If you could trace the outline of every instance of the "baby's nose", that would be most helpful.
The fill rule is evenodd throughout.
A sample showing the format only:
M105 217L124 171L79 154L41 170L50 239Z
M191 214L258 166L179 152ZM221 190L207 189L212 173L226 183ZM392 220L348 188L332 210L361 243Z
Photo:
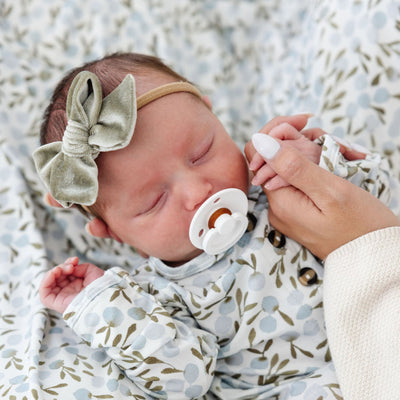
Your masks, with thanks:
M183 201L184 207L186 210L191 211L197 210L203 202L207 200L212 194L212 184L207 180L201 177L192 177L184 181L181 187L181 193Z

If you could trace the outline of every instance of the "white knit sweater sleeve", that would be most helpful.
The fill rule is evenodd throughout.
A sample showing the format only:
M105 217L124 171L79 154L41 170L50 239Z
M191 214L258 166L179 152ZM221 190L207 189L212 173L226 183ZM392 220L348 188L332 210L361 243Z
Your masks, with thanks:
M400 227L391 227L367 234L341 247L329 255L325 263L324 300L328 338L339 381L345 400L400 399Z

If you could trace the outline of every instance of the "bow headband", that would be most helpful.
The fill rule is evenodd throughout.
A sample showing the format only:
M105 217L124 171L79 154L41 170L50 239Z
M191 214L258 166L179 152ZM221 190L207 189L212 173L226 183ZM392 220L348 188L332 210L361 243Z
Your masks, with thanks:
M39 175L52 196L64 207L69 207L74 204L86 206L94 204L98 196L97 165L94 161L100 152L112 151L124 148L129 144L133 135L137 117L137 110L149 103L168 94L179 92L189 92L201 98L201 93L192 85L187 82L173 82L154 89L136 99L134 76L128 74L119 86L103 99L101 85L96 75L88 71L82 71L74 79L68 92L66 107L67 124L62 141L49 143L38 148L33 154L35 165Z

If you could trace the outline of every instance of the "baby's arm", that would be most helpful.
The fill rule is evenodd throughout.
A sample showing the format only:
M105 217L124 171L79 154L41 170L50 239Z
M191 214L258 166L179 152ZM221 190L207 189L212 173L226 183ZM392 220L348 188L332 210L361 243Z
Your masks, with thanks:
M215 336L204 330L198 328L186 305L173 287L168 286L160 292L154 289L154 296L137 284L131 276L117 266L106 271L103 277L97 280L74 301L70 304L63 317L70 327L92 347L104 349L110 358L123 370L127 377L145 392L158 398L179 399L199 398L209 390L213 377L219 348Z
M41 283L39 290L40 299L45 306L58 312L63 313L71 302L82 290L96 279L103 275L104 271L92 264L87 263L83 264L78 264L79 260L78 257L71 257L62 264L53 268L46 274Z
M350 161L343 157L339 150L339 144L332 136L326 135L321 138L322 151L319 165L325 169L333 173L338 176L343 178L369 192L388 206L391 206L391 200L393 195L398 189L397 183L391 178L389 162L377 153L368 153L364 159L350 160ZM391 210L398 212L394 204Z

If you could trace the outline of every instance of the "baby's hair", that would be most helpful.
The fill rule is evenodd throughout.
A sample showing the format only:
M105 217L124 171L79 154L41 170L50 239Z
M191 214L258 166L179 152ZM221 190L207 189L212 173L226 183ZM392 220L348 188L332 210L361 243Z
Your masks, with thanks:
M49 104L45 110L40 130L40 141L41 145L62 140L67 125L66 108L66 104L69 88L76 75L82 71L89 71L95 74L99 79L102 89L103 98L105 97L117 87L128 74L132 74L138 83L138 78L149 76L149 73L153 72L171 77L173 81L183 81L188 82L188 80L174 71L166 65L158 58L153 56L136 53L113 53L100 59L89 62L77 68L70 70L58 84L53 93ZM88 208L93 214L98 216L101 206L96 204ZM77 205L77 207L85 216L89 215L83 207Z
M169 76L177 81L187 81L187 79L178 74L166 65L157 57L136 53L113 53L100 59L89 62L77 68L70 70L58 84L54 91L49 104L45 111L40 131L40 141L41 145L57 141L61 141L67 124L66 111L66 102L69 88L76 75L82 71L89 71L95 74L98 78L101 84L104 98L120 84L127 74L131 74L136 78L145 75L150 72L157 72Z

